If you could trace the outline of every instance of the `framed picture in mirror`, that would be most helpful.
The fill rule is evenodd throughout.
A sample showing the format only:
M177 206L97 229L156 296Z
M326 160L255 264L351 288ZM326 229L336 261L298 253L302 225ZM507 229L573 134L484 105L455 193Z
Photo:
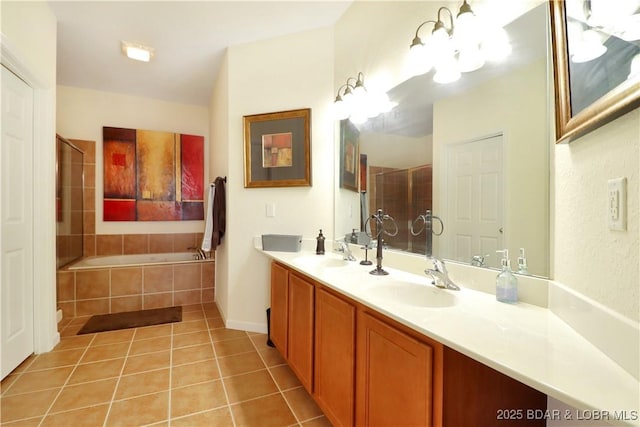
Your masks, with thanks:
M359 153L359 130L347 119L343 119L340 123L340 187L357 192L359 191L358 184L360 160Z
M311 172L310 109L295 110L244 116L245 170L245 188L284 187L311 186Z
M550 8L554 76L556 142L569 142L640 106L640 29L638 10L625 10L625 4L636 4L632 2L615 2L579 0L566 1L554 0L549 2ZM611 13L611 8L620 10Z

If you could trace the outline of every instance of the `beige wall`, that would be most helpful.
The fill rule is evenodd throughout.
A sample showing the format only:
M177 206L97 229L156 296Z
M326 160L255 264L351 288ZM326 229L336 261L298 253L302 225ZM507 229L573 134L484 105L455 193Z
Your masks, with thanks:
M595 300L636 322L640 320L640 281L638 271L640 260L639 238L640 232L639 184L640 180L640 110L637 109L569 144L555 146L555 236L554 279ZM627 231L610 231L607 224L607 180L619 177L627 177Z
M201 135L205 137L205 171L208 171L209 135L209 115L207 106L179 104L153 99L65 86L57 86L57 133L68 139L96 140L96 181L95 185L96 197L96 234L180 233L185 232L202 232L204 228L203 221L106 222L103 221L103 168L102 127L106 126L174 132ZM208 180L205 172L205 183Z
M222 128L212 133L214 152L226 143L226 164L215 163L212 174L227 173L227 232L217 265L224 270L223 277L216 276L216 286L222 311L228 327L267 331L265 311L269 305L269 264L267 259L253 248L253 237L268 233L285 234L301 234L306 237L315 237L320 228L328 232L333 229L333 130L330 109L333 80L333 29L325 28L274 39L230 47L227 53L226 66L213 94L211 115L213 124ZM272 188L244 188L244 155L243 116L248 115L298 109L311 107L312 187ZM276 217L265 217L265 207L268 202L275 205Z

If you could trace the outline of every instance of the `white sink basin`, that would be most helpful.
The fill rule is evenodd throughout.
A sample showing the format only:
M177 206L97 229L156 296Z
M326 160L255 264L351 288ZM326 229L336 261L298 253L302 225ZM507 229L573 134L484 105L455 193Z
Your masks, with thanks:
M292 260L294 264L304 268L335 268L344 267L349 265L349 261L343 260L342 258L334 257L329 257L321 255L310 255L308 256L304 256L298 257Z
M369 294L373 297L417 307L446 307L456 305L456 298L452 291L445 290L429 285L425 285L398 281L387 284L372 287Z

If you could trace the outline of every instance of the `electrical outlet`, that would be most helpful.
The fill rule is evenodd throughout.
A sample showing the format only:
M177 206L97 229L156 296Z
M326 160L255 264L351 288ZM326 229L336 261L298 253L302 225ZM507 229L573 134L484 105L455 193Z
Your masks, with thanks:
M619 178L608 180L607 212L608 224L610 230L622 231L626 231L626 178Z

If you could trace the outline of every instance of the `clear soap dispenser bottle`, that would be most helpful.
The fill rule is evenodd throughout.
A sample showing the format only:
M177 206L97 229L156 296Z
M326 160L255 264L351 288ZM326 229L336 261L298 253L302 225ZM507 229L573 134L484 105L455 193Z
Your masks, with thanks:
M525 252L524 248L520 248L519 250L518 265L518 273L524 275L529 275L528 270L527 261L525 256Z
M501 262L502 266L502 271L496 276L496 299L501 302L510 303L515 303L518 301L517 290L517 279L511 270L508 249L495 251L498 253L502 253L502 258Z

